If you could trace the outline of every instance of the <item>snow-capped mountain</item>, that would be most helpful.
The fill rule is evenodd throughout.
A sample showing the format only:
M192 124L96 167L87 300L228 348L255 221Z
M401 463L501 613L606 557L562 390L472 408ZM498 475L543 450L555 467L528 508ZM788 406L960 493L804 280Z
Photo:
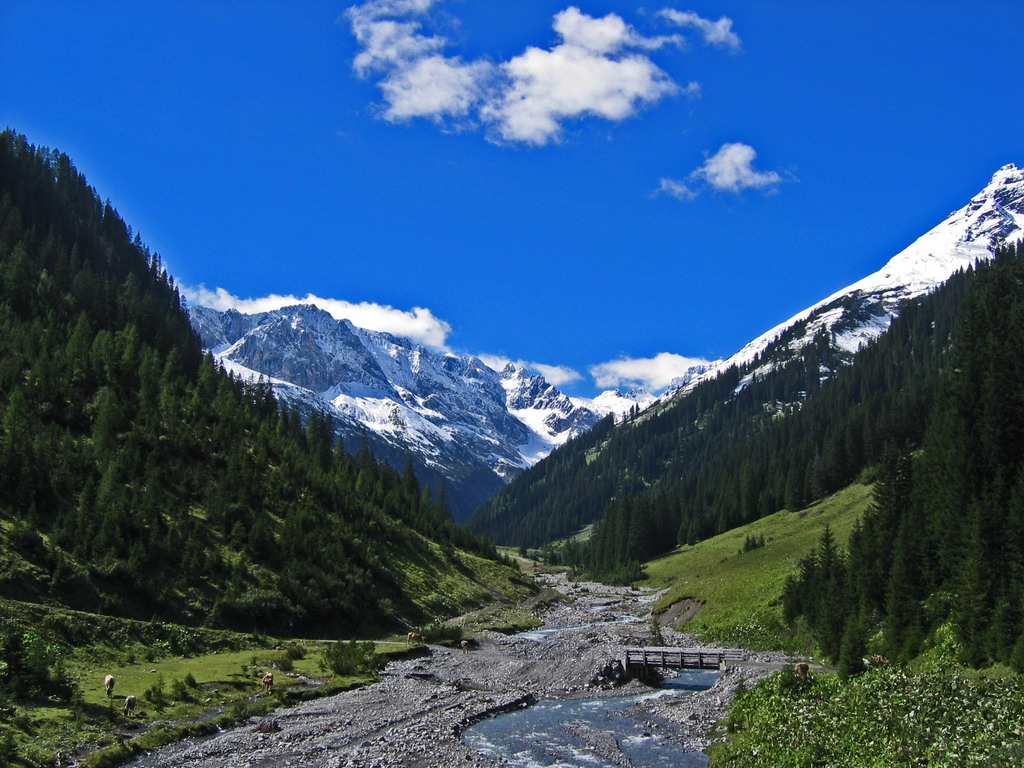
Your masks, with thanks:
M752 364L773 345L784 345L786 352L775 351L749 370L747 380L793 357L823 329L830 333L833 346L851 356L862 346L885 332L903 303L932 291L959 270L991 257L994 248L1024 235L1024 173L1012 163L999 169L988 184L964 207L951 213L945 220L893 257L878 271L836 292L751 341L734 355L713 365L710 369L673 388L674 392L687 391L698 382L714 376L730 367Z
M336 432L353 447L365 439L372 450L401 467L408 456L414 459L423 481L432 482L443 476L456 517L466 515L505 480L544 457L557 446L596 424L608 408L605 398L599 408L589 408L587 401L570 399L542 378L512 364L496 372L475 357L439 354L405 338L360 328L312 305L300 305L248 316L233 310L223 312L199 306L190 308L192 323L204 344L226 368L241 376L268 378L279 398L306 413L316 411L331 415Z
M590 400L579 399L573 398L574 402L594 410L603 417L613 415L617 421L621 421L636 408L642 411L659 399L642 387L638 387L624 391L617 389L606 390Z

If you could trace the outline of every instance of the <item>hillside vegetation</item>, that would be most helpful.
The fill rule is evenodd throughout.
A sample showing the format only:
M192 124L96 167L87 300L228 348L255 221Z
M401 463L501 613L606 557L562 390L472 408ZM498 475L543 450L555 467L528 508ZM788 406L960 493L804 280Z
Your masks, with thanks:
M671 554L645 564L643 585L668 589L655 606L655 612L672 614L671 608L679 603L694 601L701 606L694 617L676 628L696 635L703 641L754 649L788 648L803 651L807 637L795 638L783 618L781 598L787 582L797 570L799 561L816 545L827 526L838 541L844 543L869 504L871 490L865 485L855 484L828 498L799 511L785 510L692 545L683 545Z
M788 618L809 623L822 650L848 675L859 671L867 648L893 659L908 660L917 655L925 639L944 623L952 622L963 663L978 667L1004 662L1024 672L1024 351L1024 247L1003 249L972 281L950 368L944 373L919 453L888 450L881 463L873 504L844 550L825 538L808 556L784 597Z
M963 309L963 296L974 272L956 274L943 287L919 301L906 304L885 335L853 356L836 348L823 332L795 356L789 348L792 335L803 331L799 324L779 337L752 363L731 369L617 425L606 424L574 440L512 481L469 520L470 527L502 543L535 545L571 535L588 522L597 521L588 544L566 548L566 560L596 577L628 583L639 574L639 563L669 551L678 544L692 544L783 509L795 509L842 489L880 459L885 444L918 445ZM750 375L756 367L767 372Z
M0 599L160 623L330 639L391 632L498 600L519 599L534 589L487 544L454 524L444 501L420 486L411 468L400 474L363 449L352 456L332 443L330 423L279 408L266 384L233 379L203 354L171 277L108 202L103 203L65 154L35 147L10 130L0 133ZM74 634L46 635L13 620L8 609L0 619L0 730L43 702L75 702L82 688L67 666L81 640Z

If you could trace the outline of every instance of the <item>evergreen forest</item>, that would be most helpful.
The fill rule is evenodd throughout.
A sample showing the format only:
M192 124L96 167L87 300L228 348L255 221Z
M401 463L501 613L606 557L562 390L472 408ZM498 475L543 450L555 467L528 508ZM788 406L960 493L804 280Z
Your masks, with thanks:
M559 556L598 578L627 582L640 576L640 564L681 544L691 544L783 509L797 509L844 487L880 460L885 445L919 446L943 368L948 366L953 342L963 310L965 291L975 272L958 272L938 290L918 301L905 304L885 334L852 356L836 348L829 333L821 332L795 357L786 348L799 327L780 336L755 361L729 370L615 426L609 421L572 442L514 480L471 518L469 527L502 543L533 546L575 534L586 524L595 523L587 542L567 541ZM838 300L862 312L870 312L855 295Z
M1024 253L1019 245L1002 251L972 279L950 363L944 370L919 450L915 444L889 447L883 455L870 509L851 536L845 551L838 549L829 530L803 562L784 593L784 611L790 622L807 621L820 648L848 675L860 671L867 641L880 633L885 654L894 661L914 658L931 631L948 620L952 623L963 663L976 667L1003 661L1024 672L1024 350Z
M11 129L0 134L0 541L0 596L125 617L306 636L350 636L377 628L400 628L399 619L415 622L460 608L452 595L411 596L410 573L465 572L473 558L498 559L494 547L453 524L445 500L420 487L411 468L398 473L363 449L351 455L332 443L331 424L313 417L306 423L274 401L269 385L228 376L202 350L172 279L141 239L93 189L65 154L34 146Z

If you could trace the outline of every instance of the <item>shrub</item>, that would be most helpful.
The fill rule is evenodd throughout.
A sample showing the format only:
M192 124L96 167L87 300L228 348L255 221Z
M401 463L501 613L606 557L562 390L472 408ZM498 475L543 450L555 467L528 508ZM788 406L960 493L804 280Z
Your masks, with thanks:
M194 700L192 696L186 681L179 679L174 679L171 685L171 696L174 700L183 701L189 701Z
M290 643L285 645L283 649L286 656L293 661L304 659L306 655L306 650L303 646L296 643Z
M0 764L6 765L14 763L18 758L18 750L12 733L8 732L4 732L0 737Z
M463 638L463 630L462 626L445 624L441 622L433 622L425 627L422 632L423 637L425 642L436 644L454 644L460 642Z
M162 672L157 678L153 685L143 693L143 698L148 701L158 710L162 710L168 703L165 688L165 681Z
M347 643L340 641L329 644L324 648L320 662L321 668L338 676L351 676L361 674L374 674L382 668L384 663L383 659L375 653L373 643L365 641L361 642L352 640Z

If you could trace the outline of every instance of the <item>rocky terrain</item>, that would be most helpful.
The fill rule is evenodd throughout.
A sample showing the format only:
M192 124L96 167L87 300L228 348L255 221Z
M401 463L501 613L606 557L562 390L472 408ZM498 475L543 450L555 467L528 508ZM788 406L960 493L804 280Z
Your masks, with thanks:
M597 671L611 660L623 657L626 646L651 645L649 617L651 594L594 584L570 585L560 576L543 578L568 596L542 615L546 629L558 630L541 640L482 632L478 646L468 652L433 645L426 656L391 663L375 685L278 711L262 721L252 721L215 737L172 745L131 763L138 768L319 767L435 768L498 765L460 742L460 732L475 721L504 710L528 705L537 699L607 695L611 692L591 683ZM722 676L714 688L689 696L647 699L633 706L640 726L690 748L701 750L710 742L712 725L722 717L739 680L762 677L785 660L779 654L747 654L750 665L737 666ZM594 728L595 750L614 758L617 744ZM693 641L667 628L661 631L670 645L694 645ZM644 686L634 680L614 692L638 692Z

